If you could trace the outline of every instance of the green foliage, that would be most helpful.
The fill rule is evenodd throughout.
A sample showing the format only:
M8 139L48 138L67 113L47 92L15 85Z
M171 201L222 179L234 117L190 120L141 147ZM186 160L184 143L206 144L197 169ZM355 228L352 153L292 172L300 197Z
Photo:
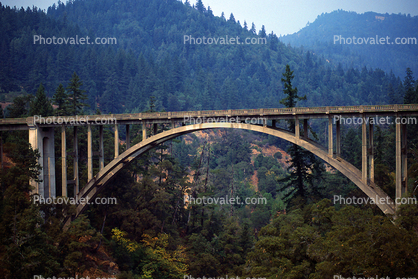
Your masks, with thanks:
M126 239L126 234L116 228L112 230L112 238L130 254L134 254L140 250L141 253L136 255L140 257L135 268L140 278L182 278L185 273L186 273L187 269L186 259L184 253L184 248L180 246L173 252L167 251L169 235L165 234L160 234L156 237L151 237L148 235L143 235L142 244Z
M338 211L325 200L302 208L307 202L314 202L321 196L358 193L359 189L340 174L323 173L322 166L312 154L294 146L288 149L293 161L286 182L282 183L286 173L278 162L282 154L278 152L274 157L259 155L252 162L252 151L268 144L286 146L276 139L252 133L226 130L216 131L216 137L200 138L194 135L175 140L148 152L130 164L101 192L100 196L118 198L118 205L94 205L64 233L57 229L63 208L47 207L38 208L29 201L29 177L37 178L39 169L36 163L36 153L25 144L6 133L5 151L15 164L1 176L1 269L11 278L29 278L34 274L71 276L89 269L88 255L96 253L100 245L105 246L117 262L122 272L119 278L182 278L186 273L195 276L238 276L298 278L328 278L332 272L345 272L343 276L359 275L360 271L416 275L416 207L402 207L396 225L364 208L347 207ZM0 17L9 27L0 30L1 58L7 68L0 70L0 91L19 90L33 92L42 83L35 98L31 95L17 97L5 114L11 117L25 117L33 113L50 114L47 92L57 89L51 101L57 106L55 115L67 115L101 110L105 113L246 108L374 104L402 101L405 92L411 92L412 70L405 82L380 70L348 68L345 63L328 62L316 53L285 46L274 33L267 35L263 25L258 35L255 25L240 27L231 13L228 22L224 16L217 17L199 0L193 10L188 1L150 1L93 0L89 1L71 1L51 7L47 15L36 9L18 11L1 6ZM393 129L384 127L375 133L375 142L384 152L376 154L376 183L392 196L393 192ZM118 38L118 45L61 46L55 49L34 45L30 27L43 36L105 34ZM203 48L183 43L184 33L197 37L231 36L267 38L267 45L254 45L244 49L238 46L214 45ZM265 199L268 204L246 205L187 205L185 196L201 197L205 196L222 197L226 195ZM359 129L343 130L342 156L357 167L361 161ZM113 159L112 130L105 129L105 162ZM79 155L81 180L86 181L85 156ZM290 198L298 210L285 212ZM126 233L112 240L114 227ZM415 178L417 166L413 161L410 177ZM142 140L141 132L135 133L134 144ZM57 159L57 185L60 185L59 163ZM86 141L80 141L80 150L86 150ZM260 147L252 148L250 142L259 142ZM85 129L79 128L80 138L84 137ZM254 177L258 179L258 188L252 185ZM61 83L71 77L71 81L64 87ZM279 79L283 71L283 92ZM289 129L294 131L294 124L289 122Z
M83 107L87 106L88 105L82 102L87 99L87 96L84 94L85 90L81 90L80 88L83 84L83 83L75 72L74 72L71 78L69 85L67 86L68 106L68 111L70 115L75 115L80 114L81 111Z
M70 228L61 236L60 243L62 247L63 265L69 275L74 276L77 274L81 274L87 267L83 261L86 257L87 253L92 253L99 243L100 235L91 227L88 219L83 215L72 222Z
M33 96L31 95L28 95L24 96L19 96L13 99L13 103L11 105L7 107L6 114L8 117L13 118L27 117L29 115L30 105L31 100L32 102Z
M69 115L68 108L68 97L65 91L65 90L64 86L60 83L55 92L52 99L53 104L57 106L57 107L54 112L56 116L64 116Z
M319 192L315 189L317 180L319 181L323 172L324 172L322 164L312 153L302 148L295 144L291 144L287 150L292 159L289 160L290 164L288 167L289 175L286 177L279 180L279 182L284 182L280 189L284 194L285 201L288 201L289 199L299 197L303 204L307 199L308 193L312 196L318 196ZM286 69L281 80L284 86L283 91L286 97L279 101L288 108L296 107L299 101L306 100L306 95L302 96L302 97L298 95L298 89L292 86L292 81L294 78L293 71L290 70L290 66L286 64ZM288 129L295 133L296 125L294 120L288 120Z
M38 89L34 100L32 102L31 101L29 114L32 115L37 115L45 117L47 116L51 116L53 113L53 108L50 101L47 97L45 93L45 89L41 82L41 84Z
M280 99L280 103L284 105L287 108L291 108L296 107L298 101L306 100L306 95L302 96L302 97L297 95L298 91L297 87L293 87L292 85L292 81L294 78L293 71L290 70L290 66L287 64L286 66L285 73L283 73L283 77L281 80L283 84L284 88L283 91L285 95L288 95L286 97L281 100Z
M147 110L149 97L155 96L155 111L164 109L168 111L274 107L281 107L280 100L284 95L279 90L281 73L289 63L296 76L292 83L309 98L300 105L307 106L382 104L388 102L388 88L391 83L397 99L403 100L403 83L393 74L387 74L379 69L362 71L347 66L327 61L319 55L290 47L279 41L275 33L265 34L262 28L258 36L255 25L249 30L230 20L226 22L224 18L214 16L198 2L195 9L178 1L161 2L140 0L133 5L123 0L94 0L90 1L71 1L65 4L55 5L48 9L48 16L36 8L18 12L11 8L1 7L0 15L11 27L0 30L0 44L2 48L0 59L5 67L0 73L1 86L5 92L23 89L29 92L35 91L41 82L45 85L46 92L52 92L75 71L83 79L83 86L88 98L80 102L89 104L91 113L98 107L105 113L138 112ZM26 31L36 25L36 32L44 37L63 37L88 36L93 40L91 34L105 34L118 40L117 44L104 46L96 44L74 46L62 44L59 48L49 48L42 45L33 44L33 34ZM267 38L267 45L259 44L243 47L238 45L211 45L203 48L182 42L186 33L196 37L221 37L228 33L230 37L251 38ZM71 110L88 109L84 106L75 109L73 103Z
M284 278L330 278L337 274L344 277L361 276L372 277L378 274L384 274L390 277L403 276L410 276L417 273L416 255L413 251L418 247L415 231L392 224L387 217L373 215L370 210L364 210L348 206L336 211L330 204L330 200L322 200L321 202L307 206L302 210L297 210L276 216L272 223L263 228L259 234L259 239L255 245L255 249L250 253L246 266L249 275L273 278L277 275Z
M33 203L30 197L31 186L29 184L30 179L38 180L40 167L37 161L39 154L36 150L32 150L29 144L21 138L15 138L13 145L5 149L14 164L7 172L2 171L0 178L3 193L1 201L0 232L0 265L6 277L11 278L28 278L35 274L54 275L59 269L59 264L57 260L58 254L58 250L53 244L53 239L43 231L40 225L43 221L39 207Z

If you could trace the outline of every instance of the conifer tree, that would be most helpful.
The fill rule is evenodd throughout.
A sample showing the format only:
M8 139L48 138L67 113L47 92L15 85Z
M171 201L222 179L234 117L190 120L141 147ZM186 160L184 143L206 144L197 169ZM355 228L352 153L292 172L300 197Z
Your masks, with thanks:
M417 103L418 101L418 95L415 86L415 82L413 77L413 73L411 69L409 68L406 69L406 74L404 82L405 94L404 99L404 103L406 104L410 104Z
M243 28L246 30L248 30L248 26L246 21L244 20Z
M78 75L74 72L70 81L70 83L67 87L67 92L69 99L69 112L71 115L75 115L79 114L82 110L83 107L87 106L87 104L82 102L87 99L87 97L85 93L85 91L80 88L83 84Z
M251 33L256 34L256 27L254 23L253 21L252 26L250 30Z
M30 115L40 115L45 117L46 116L51 116L53 113L53 108L50 101L47 97L45 93L45 89L42 83L41 83L37 91L36 97L30 106Z
M259 36L263 38L266 38L267 34L266 36L265 26L263 25L262 24L262 28L259 33Z
M196 9L200 12L202 13L205 12L206 9L205 8L202 2L202 0L198 0L196 4Z
M60 116L68 115L68 97L62 84L59 84L58 88L57 88L55 93L52 99L54 105L58 106L58 107L55 111L55 115Z
M231 13L228 21L234 23L236 23L235 18L233 14L234 13Z
M318 162L313 154L295 144L291 144L288 150L289 154L291 157L288 169L290 173L286 178L279 180L285 183L280 190L284 191L284 199L287 201L292 198L300 197L302 203L306 202L308 192L316 192L313 189L315 178L318 179L322 172L321 164ZM281 80L284 86L283 92L287 96L279 102L288 108L296 107L299 101L306 100L306 95L302 96L298 96L298 89L291 84L294 77L289 65L286 65L286 69ZM295 132L295 120L288 120L288 127L290 131Z

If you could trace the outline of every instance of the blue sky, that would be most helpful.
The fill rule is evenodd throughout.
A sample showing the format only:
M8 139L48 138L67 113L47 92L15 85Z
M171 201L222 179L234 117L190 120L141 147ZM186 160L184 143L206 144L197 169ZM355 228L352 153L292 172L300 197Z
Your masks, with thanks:
M272 31L278 35L290 34L298 31L302 28L306 26L307 22L313 22L319 14L340 9L362 13L370 11L381 13L395 13L410 14L413 16L418 15L418 0L258 0L242 0L238 1L234 0L202 0L205 7L210 6L216 16L220 16L223 11L227 19L232 12L236 20L239 20L242 25L245 19L249 27L253 21L259 31L264 24L268 34ZM0 0L3 5L28 7L36 6L45 10L55 2L55 0ZM189 0L191 4L195 4L196 0Z

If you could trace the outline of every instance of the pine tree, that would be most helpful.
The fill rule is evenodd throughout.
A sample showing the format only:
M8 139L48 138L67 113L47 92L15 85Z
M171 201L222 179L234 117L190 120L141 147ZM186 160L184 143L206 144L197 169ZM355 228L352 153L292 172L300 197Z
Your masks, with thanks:
M45 93L45 89L43 85L41 83L37 91L36 97L30 106L30 115L38 115L46 117L47 116L51 116L53 113L53 108L50 101L47 97Z
M213 17L213 12L210 7L209 5L207 9L207 14L211 17Z
M292 83L293 77L294 79L293 71L290 70L290 67L287 63L286 67L284 75L283 73L284 78L280 78L284 86L284 90L282 91L288 96L279 101L282 104L287 108L297 107L296 106L298 101L306 100L306 95L302 96L303 97L298 96L298 90L295 86L293 89ZM295 128L291 127L289 128L293 129Z
M404 102L406 104L413 104L418 102L418 95L415 86L415 82L413 77L413 73L411 69L409 68L406 69L406 74L404 82L404 84L403 84L405 89Z
M397 102L394 88L393 87L392 83L389 83L388 88L388 98L389 104L396 104Z
M260 31L258 35L262 38L266 38L267 34L266 36L265 26L263 25L262 24L262 29Z
M196 7L196 8L199 12L204 13L206 10L202 2L202 0L197 0Z
M79 114L82 110L83 106L84 107L88 105L82 102L87 99L86 93L85 95L85 90L81 90L80 88L83 84L83 83L75 72L74 72L70 81L70 83L67 87L67 92L69 99L69 114L71 115L75 115Z
M68 97L62 84L59 84L58 88L57 88L55 93L53 96L52 100L54 105L58 106L58 107L55 111L55 115L60 116L68 115Z
M250 30L251 33L256 34L256 27L254 23L253 21L252 26Z
M235 18L232 12L230 15L230 17L228 21L234 23L236 23Z
M316 192L313 188L315 180L318 180L321 175L322 168L320 163L318 162L313 154L295 144L291 144L287 151L291 157L288 169L290 173L286 178L279 180L285 183L280 190L284 191L284 199L288 200L292 198L296 198L301 199L300 203L305 203L308 192L312 193ZM281 80L284 86L283 93L288 96L279 101L288 108L296 107L299 101L306 100L306 95L302 96L302 97L298 95L298 89L291 84L294 77L289 65L286 65L286 69ZM288 129L295 133L295 120L288 120Z

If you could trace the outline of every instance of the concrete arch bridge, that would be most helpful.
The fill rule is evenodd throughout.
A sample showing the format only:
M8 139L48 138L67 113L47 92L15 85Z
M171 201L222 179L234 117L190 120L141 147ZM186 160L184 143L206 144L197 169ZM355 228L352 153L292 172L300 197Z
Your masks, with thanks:
M374 183L374 153L373 134L376 121L381 124L385 121L395 121L396 130L396 198L400 198L407 191L407 150L406 123L400 120L415 119L415 126L418 113L418 104L406 105L346 106L298 108L254 109L144 113L57 117L33 117L14 119L0 119L0 130L29 130L29 141L33 148L37 148L41 155L39 162L42 167L41 175L42 182L31 181L34 191L44 197L56 197L54 137L54 128L61 128L62 146L62 195L67 196L68 187L73 187L77 199L86 198L93 200L106 186L116 174L136 158L159 144L185 134L201 130L223 128L242 129L264 133L284 139L308 150L335 168L357 185L367 196L374 200L379 208L386 214L396 214L396 205L392 199ZM355 121L362 126L362 170L358 169L348 162L341 158L341 146L340 125L348 120ZM78 153L78 144L77 127L87 125L87 133L88 183L79 190ZM322 146L309 138L308 119L328 118L328 146ZM105 125L114 125L115 153L114 158L108 165L104 166L103 129ZM67 165L66 131L70 126L74 129L72 154L74 174L73 180L68 180ZM143 140L134 146L130 146L130 128L131 124L141 124ZM122 124L126 126L126 140L127 150L119 155L119 128ZM294 132L281 129L276 126L276 120L291 119L295 122ZM93 152L92 130L93 125L99 126L99 152ZM75 215L65 221L65 228L87 208L88 204L78 204ZM99 172L93 175L93 155L99 156ZM171 129L158 133L158 125L169 124ZM153 127L150 136L146 130L149 126Z

